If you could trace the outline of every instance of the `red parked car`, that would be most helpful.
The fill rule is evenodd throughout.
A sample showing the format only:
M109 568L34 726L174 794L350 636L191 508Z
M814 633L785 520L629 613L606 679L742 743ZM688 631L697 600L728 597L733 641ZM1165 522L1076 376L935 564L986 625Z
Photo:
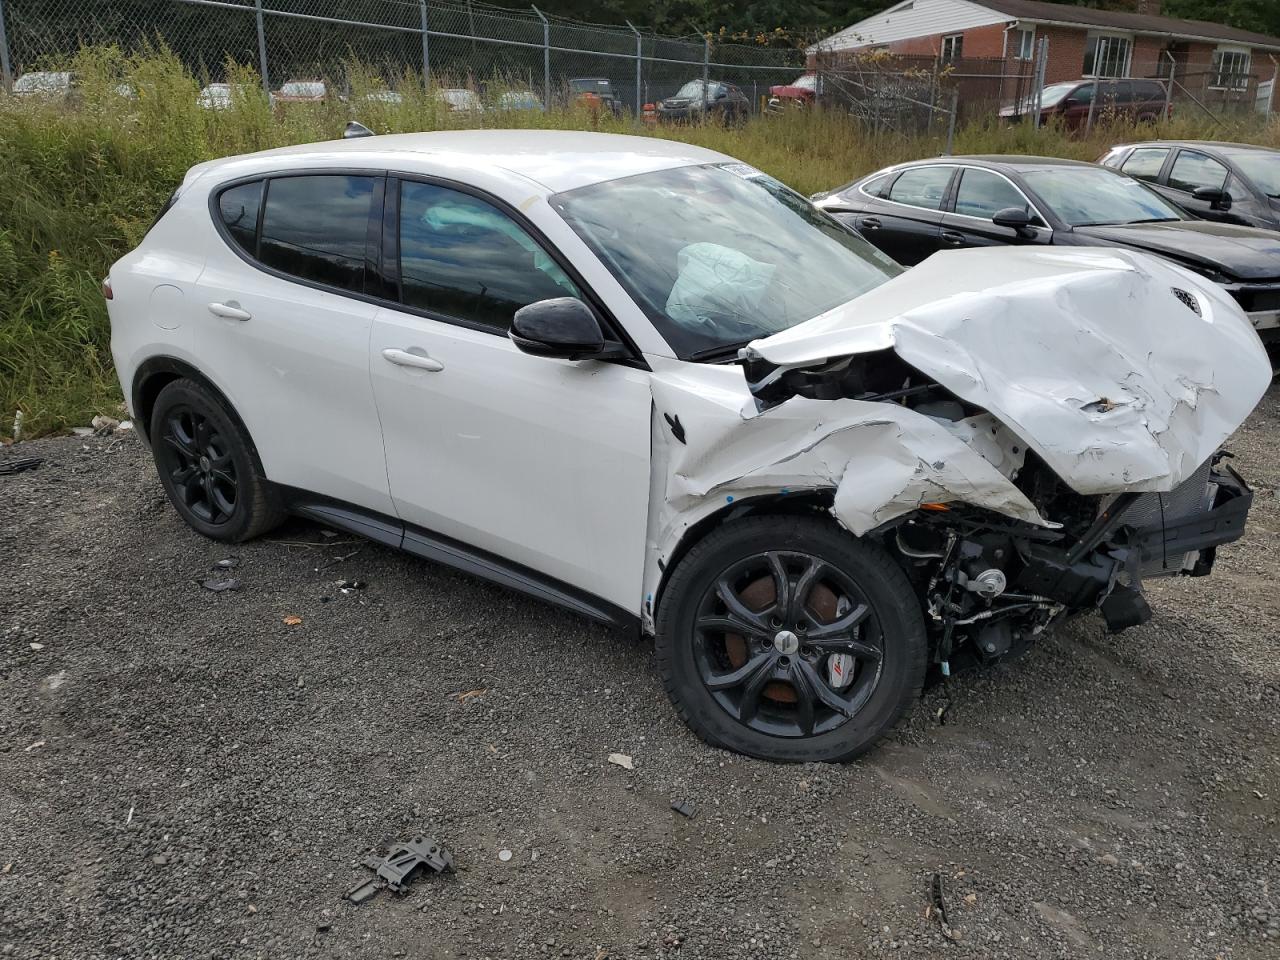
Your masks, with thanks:
M821 86L820 76L806 73L798 78L790 84L770 86L770 97L766 107L769 112L777 112L791 106L809 106L815 102Z
M1070 130L1086 127L1092 99L1097 95L1099 99L1093 107L1095 123L1105 119L1122 118L1132 122L1155 122L1163 116L1172 116L1172 104L1167 102L1165 87L1163 81L1142 79L1084 79L1050 84L1043 88L1040 102L1042 123L1056 117ZM1028 97L1021 102L1007 105L999 111L1002 119L1016 122L1028 119L1035 110L1034 97Z

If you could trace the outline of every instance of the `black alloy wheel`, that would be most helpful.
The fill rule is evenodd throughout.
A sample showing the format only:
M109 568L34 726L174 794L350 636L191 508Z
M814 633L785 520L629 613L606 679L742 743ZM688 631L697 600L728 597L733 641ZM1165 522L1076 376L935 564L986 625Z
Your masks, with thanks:
M866 705L879 680L884 656L882 632L866 598L851 578L821 558L805 552L765 551L733 564L705 590L695 624L694 656L703 685L729 714L751 729L771 736L804 737L833 730L854 717Z
M209 417L185 404L179 404L169 409L161 426L161 446L155 451L162 470L167 470L170 481L182 504L194 517L211 526L226 524L233 518L237 507L238 487L236 467L230 451L230 445Z
M240 420L234 416L221 397L203 384L186 378L167 383L160 391L148 416L152 450L161 482L179 515L194 529L207 537L228 542L239 542L253 538L279 524L286 514L279 494L266 477L255 448Z
M706 742L755 757L782 762L846 761L871 747L903 719L919 696L924 679L927 645L921 601L900 567L878 542L854 537L830 520L816 514L747 516L714 529L679 561L659 597L655 645L665 687L683 720Z

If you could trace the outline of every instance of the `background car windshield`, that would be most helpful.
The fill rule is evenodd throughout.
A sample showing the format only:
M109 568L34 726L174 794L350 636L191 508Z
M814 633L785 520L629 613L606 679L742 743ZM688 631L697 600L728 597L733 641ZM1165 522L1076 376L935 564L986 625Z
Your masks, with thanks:
M1238 150L1225 150L1221 152L1232 161L1258 189L1271 198L1280 198L1280 153Z
M1042 89L1041 106L1045 108L1058 105L1070 92L1078 87L1079 83L1069 82L1049 85Z
M675 98L699 98L702 96L703 86L701 80L694 80L686 83L675 93ZM709 93L713 87L708 87Z
M1136 181L1102 168L1078 167L1058 167L1051 169L1034 170L1023 173L1023 179L1061 220L1073 227L1179 220L1185 219L1177 209L1154 192Z
M681 357L696 358L789 328L854 298L902 271L896 264L783 185L742 163L683 167L610 181L564 193L553 198L556 209L610 269Z

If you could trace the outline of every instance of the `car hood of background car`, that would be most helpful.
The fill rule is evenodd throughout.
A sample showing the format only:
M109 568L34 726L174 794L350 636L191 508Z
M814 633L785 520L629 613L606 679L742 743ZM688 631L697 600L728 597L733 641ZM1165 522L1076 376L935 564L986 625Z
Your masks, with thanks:
M991 412L1079 494L1170 490L1193 473L1246 418L1271 382L1271 363L1241 308L1219 287L1161 259L1136 251L1077 248L1021 249L993 248L943 253L827 313L748 346L745 353L779 367L803 368L848 355L888 349L962 399ZM1193 293L1200 315L1187 306L1174 290Z
M1280 277L1280 233L1245 226L1204 221L1176 221L1178 222L1084 227L1075 227L1073 232L1115 243L1158 252L1185 262L1195 262L1214 267L1231 277L1241 279L1259 279Z

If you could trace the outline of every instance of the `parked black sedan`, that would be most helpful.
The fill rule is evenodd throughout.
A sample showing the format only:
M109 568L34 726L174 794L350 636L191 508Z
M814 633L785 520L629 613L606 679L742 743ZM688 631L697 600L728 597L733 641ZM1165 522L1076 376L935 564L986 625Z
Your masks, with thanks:
M1152 141L1114 146L1099 162L1148 183L1158 192L1196 217L1280 231L1280 150L1255 145L1224 142L1192 141Z
M1093 164L1037 157L946 157L898 165L813 198L815 203L903 265L914 265L939 250L979 246L1038 244L1129 247L1155 253L1221 283L1248 314L1265 340L1280 340L1280 234L1250 227L1195 220L1149 187L1123 174Z

